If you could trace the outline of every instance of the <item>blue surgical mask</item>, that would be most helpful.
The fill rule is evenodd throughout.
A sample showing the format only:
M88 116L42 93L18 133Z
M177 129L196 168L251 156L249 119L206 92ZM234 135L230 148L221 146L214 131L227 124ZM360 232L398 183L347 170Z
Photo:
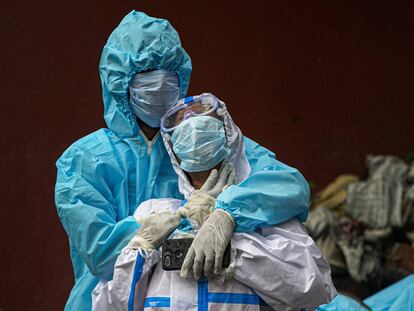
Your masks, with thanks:
M223 122L211 116L200 116L188 119L182 122L174 131L171 137L171 142L173 146L173 151L181 161L180 166L184 171L191 172L197 172L211 169L225 159L230 153L230 149L227 144L227 140L225 134Z
M164 70L156 70L148 72L140 73L136 74L129 88L130 94L130 103L134 112L138 118L150 126L155 128L160 127L160 121L165 112L176 104L180 96L180 90L178 78L176 74L172 72Z

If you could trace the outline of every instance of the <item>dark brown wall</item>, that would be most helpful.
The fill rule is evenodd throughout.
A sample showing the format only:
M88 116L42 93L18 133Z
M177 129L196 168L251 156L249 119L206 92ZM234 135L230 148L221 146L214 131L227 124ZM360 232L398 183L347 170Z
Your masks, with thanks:
M194 69L189 94L211 91L227 103L232 115L245 134L276 152L281 160L299 168L307 178L322 186L341 173L362 171L366 153L385 153L401 155L414 148L413 138L414 8L411 1L199 1L133 1L119 0L59 1L44 0L40 1L4 1L0 4L1 80L1 141L0 292L0 307L4 310L62 310L73 281L66 237L55 211L53 199L55 176L54 162L67 146L80 137L103 126L100 84L97 70L100 54L107 37L124 15L133 9L140 9L151 15L168 18L181 35L182 41L193 60Z

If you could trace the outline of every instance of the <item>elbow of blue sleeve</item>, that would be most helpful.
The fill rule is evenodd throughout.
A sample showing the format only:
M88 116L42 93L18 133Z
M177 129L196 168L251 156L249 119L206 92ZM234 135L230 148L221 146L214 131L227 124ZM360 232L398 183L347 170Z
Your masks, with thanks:
M290 170L265 170L255 173L238 185L234 185L226 189L216 200L216 208L220 208L228 212L234 218L236 225L235 232L247 232L256 230L259 227L263 227L275 225L296 217L299 221L303 222L307 219L309 203L309 188L307 183L303 176L295 169L291 168Z
M301 210L301 212L297 215L297 219L302 222L304 222L307 220L308 216L310 201L310 190L309 185L305 178L304 177L299 171L295 169L296 170L295 175L296 180L299 187L298 192L298 204L303 207Z
M93 275L102 280L107 281L112 279L113 272L115 263L122 250L129 242L136 233L139 228L139 225L133 217L129 216L121 221L114 225L109 225L94 234L90 231L89 236L95 241L89 241L89 247L79 247L84 250L80 252L83 259L91 273Z

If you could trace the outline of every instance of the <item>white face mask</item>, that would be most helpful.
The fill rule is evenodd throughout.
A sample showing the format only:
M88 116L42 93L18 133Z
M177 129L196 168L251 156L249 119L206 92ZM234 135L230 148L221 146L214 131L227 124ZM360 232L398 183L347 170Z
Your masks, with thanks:
M181 94L177 75L172 72L164 70L155 70L148 72L140 73L136 74L129 88L130 94L130 103L136 116L151 127L155 128L160 127L160 122L161 118L165 113L167 111L176 104Z

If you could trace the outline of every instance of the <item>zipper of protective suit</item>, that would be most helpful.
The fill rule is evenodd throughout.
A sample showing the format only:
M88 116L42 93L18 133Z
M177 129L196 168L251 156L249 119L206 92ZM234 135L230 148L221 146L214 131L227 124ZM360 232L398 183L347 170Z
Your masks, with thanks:
M160 134L160 131L157 132L157 133L151 141L149 140L148 139L142 131L141 129L140 132L147 146L147 155L150 156L152 151L152 148L155 143L157 139Z

